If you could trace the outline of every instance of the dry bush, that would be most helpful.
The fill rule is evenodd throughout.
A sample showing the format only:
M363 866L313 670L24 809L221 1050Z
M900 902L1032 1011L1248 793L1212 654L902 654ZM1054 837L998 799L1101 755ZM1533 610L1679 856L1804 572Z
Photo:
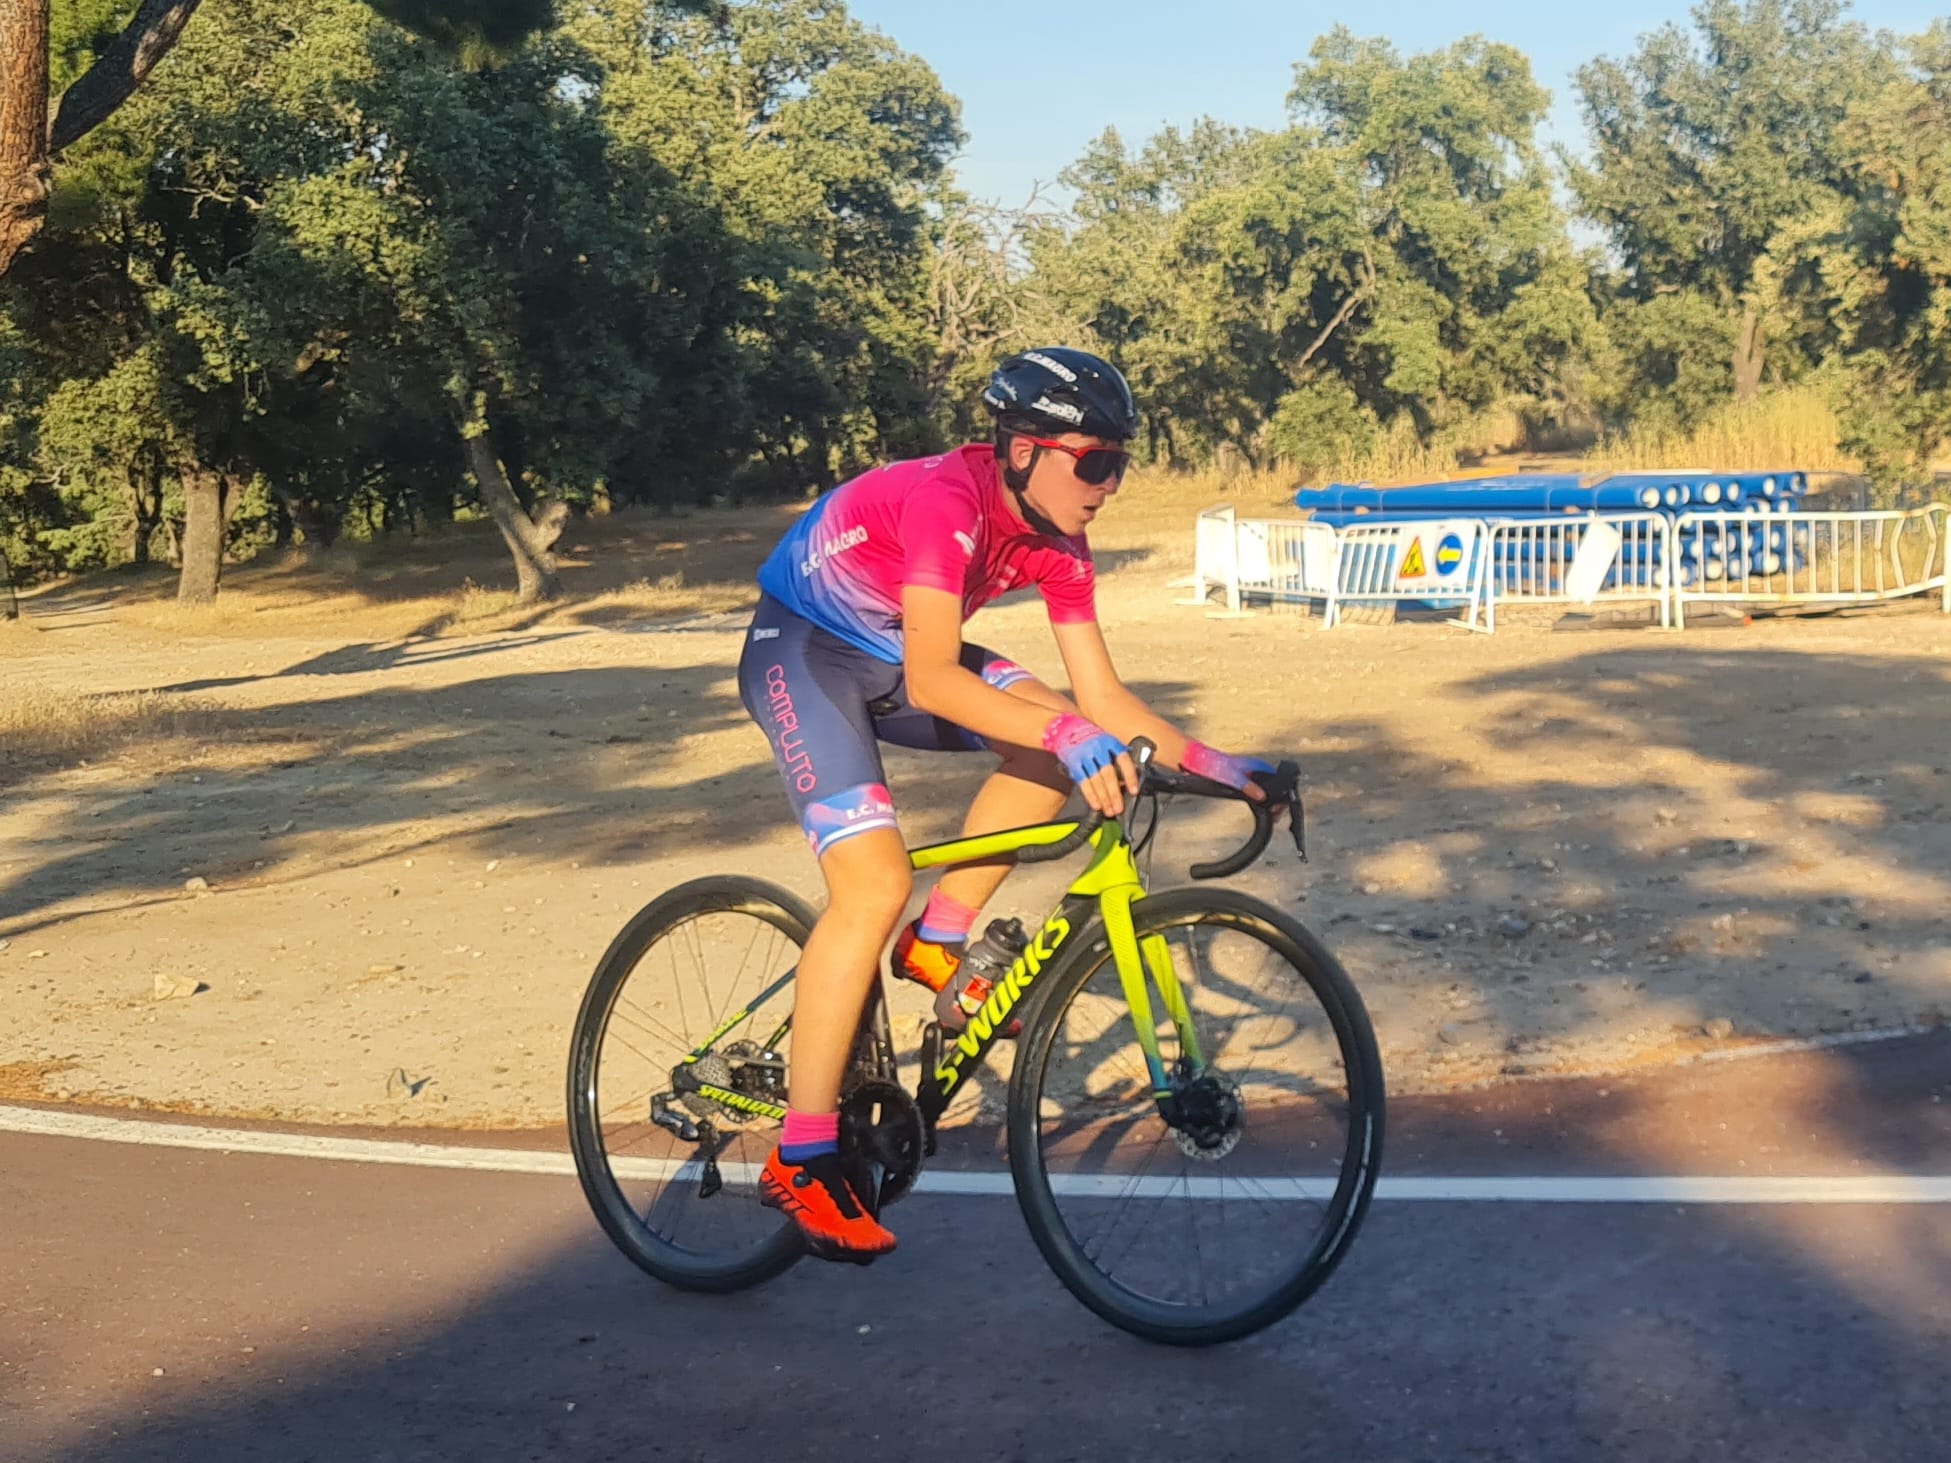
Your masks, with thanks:
M612 623L630 618L665 619L688 615L722 612L746 608L757 602L756 580L721 581L692 585L683 571L675 571L583 599L564 607L562 616L582 623ZM766 545L753 555L754 573Z
M1325 480L1332 482L1389 484L1410 481L1428 481L1454 474L1460 466L1455 447L1447 442L1424 443L1407 417L1397 419L1370 450L1338 463Z
M1193 524L1199 512L1228 503L1245 517L1270 517L1292 508L1295 479L1282 470L1236 471L1145 468L1130 472L1117 495L1090 527L1090 542L1101 558L1113 563L1150 563L1156 556L1165 567L1190 568L1193 556Z
M0 770L15 772L63 762L104 759L121 754L133 746L166 739L194 736L204 729L209 713L179 697L156 691L87 695L37 684L16 682L0 694Z
M521 606L512 588L512 568L490 525L463 524L413 539L364 543L228 568L215 605L186 607L174 601L174 577L158 575L139 585L118 585L115 612L118 623L174 636L398 639L424 635L481 634L546 624L616 623L638 618L674 618L750 605L756 598L756 566L804 507L803 503L665 513L635 509L577 520L557 551L566 596L552 604Z
M1820 391L1804 387L1771 392L1749 405L1726 404L1689 432L1636 430L1602 440L1590 457L1592 467L1698 469L1716 471L1752 471L1790 468L1811 471L1861 472L1861 464L1845 455L1838 445L1841 424Z

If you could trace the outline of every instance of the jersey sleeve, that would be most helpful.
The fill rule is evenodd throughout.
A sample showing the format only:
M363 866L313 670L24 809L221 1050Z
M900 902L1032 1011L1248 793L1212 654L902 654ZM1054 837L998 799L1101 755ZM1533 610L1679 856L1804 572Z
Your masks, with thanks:
M1049 550L1048 565L1037 580L1051 623L1074 623L1095 621L1095 571L1089 548L1080 540L1074 539L1067 542L1067 551Z
M972 495L956 491L944 482L933 489L911 493L901 512L899 530L903 556L901 584L942 590L961 598L964 594L971 562L976 552L979 508Z

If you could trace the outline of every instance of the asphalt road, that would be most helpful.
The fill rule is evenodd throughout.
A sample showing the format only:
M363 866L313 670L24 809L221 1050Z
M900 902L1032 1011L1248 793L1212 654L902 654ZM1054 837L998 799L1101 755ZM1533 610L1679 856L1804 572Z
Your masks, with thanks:
M867 1270L806 1262L760 1291L720 1298L676 1294L639 1275L600 1236L572 1179L165 1148L0 1132L0 1460L10 1463L357 1460L922 1459L1605 1460L1942 1463L1951 1445L1951 1203L1785 1204L1378 1201L1342 1270L1292 1319L1243 1343L1194 1353L1153 1347L1105 1327L1044 1270L1011 1199L916 1195L890 1213L902 1250ZM1951 1176L1951 1033L1807 1054L1712 1064L1621 1080L1542 1083L1393 1106L1385 1175Z

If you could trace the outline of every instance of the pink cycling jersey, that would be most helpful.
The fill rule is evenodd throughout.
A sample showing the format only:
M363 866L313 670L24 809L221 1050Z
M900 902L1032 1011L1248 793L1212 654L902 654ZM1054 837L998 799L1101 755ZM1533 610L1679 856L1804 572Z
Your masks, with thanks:
M942 456L895 462L852 479L818 501L785 536L761 566L757 580L764 591L796 614L886 663L902 663L901 593L910 584L958 594L964 622L980 607L1012 588L1036 584L1054 624L1095 620L1093 563L1084 536L1053 538L1038 534L1016 515L998 478L992 446L973 443Z

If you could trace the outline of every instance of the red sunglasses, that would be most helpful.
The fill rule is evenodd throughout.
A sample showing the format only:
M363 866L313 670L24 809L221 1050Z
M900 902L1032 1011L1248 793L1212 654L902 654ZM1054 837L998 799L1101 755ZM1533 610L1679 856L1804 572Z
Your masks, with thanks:
M1115 478L1121 479L1129 466L1131 458L1128 452L1122 449L1099 447L1076 448L1055 440L1037 438L1026 435L1021 438L1040 448L1054 449L1073 458L1076 463L1075 474L1080 481L1088 485L1100 485Z

